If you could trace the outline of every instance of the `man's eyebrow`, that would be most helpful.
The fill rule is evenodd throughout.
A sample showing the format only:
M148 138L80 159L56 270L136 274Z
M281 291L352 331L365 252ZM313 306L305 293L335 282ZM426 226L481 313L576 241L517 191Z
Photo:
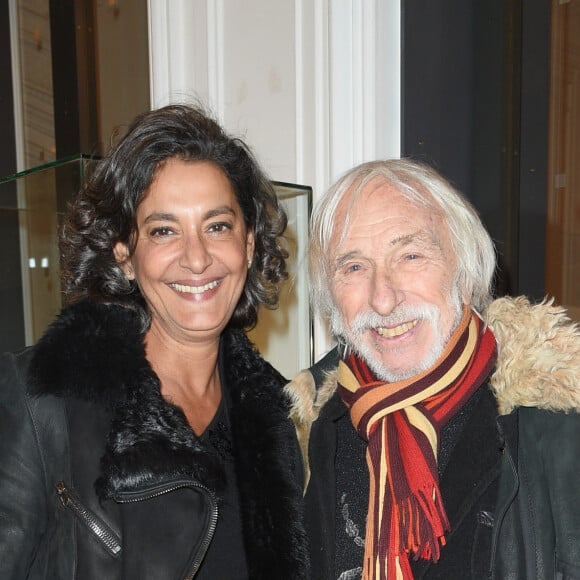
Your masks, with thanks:
M413 243L417 243L424 247L430 247L438 249L441 249L441 244L438 238L434 237L429 231L423 230L418 230L414 232L396 237L388 242L388 247L404 247ZM340 268L351 260L357 260L365 257L359 250L353 250L339 255L333 261L334 267L338 269Z
M337 256L334 261L335 268L339 268L345 264L349 261L355 258L360 258L360 252L355 250L356 251L351 251L347 253Z
M438 239L425 230L418 230L409 234L399 236L389 242L390 247L399 246L405 246L414 243L419 243L425 246L438 248L442 248Z

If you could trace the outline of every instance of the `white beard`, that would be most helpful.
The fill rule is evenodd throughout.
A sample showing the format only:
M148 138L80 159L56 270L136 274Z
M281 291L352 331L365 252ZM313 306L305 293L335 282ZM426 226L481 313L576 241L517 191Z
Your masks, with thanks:
M371 311L363 313L356 316L350 328L347 327L338 309L333 309L330 320L331 332L336 336L342 338L347 348L355 352L368 366L379 380L390 382L395 382L418 375L432 367L443 351L451 335L461 321L463 311L462 307L461 294L456 283L450 295L449 304L455 313L455 317L451 329L446 335L442 335L439 328L441 315L440 309L432 304L425 304L417 306L399 305L387 318ZM402 371L395 371L387 367L377 355L364 341L364 332L372 328L396 326L412 319L424 320L431 324L435 340L429 351L419 363Z

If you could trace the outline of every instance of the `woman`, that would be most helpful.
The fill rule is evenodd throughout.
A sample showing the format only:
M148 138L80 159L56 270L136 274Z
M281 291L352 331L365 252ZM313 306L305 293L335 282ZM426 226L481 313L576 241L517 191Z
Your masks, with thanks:
M194 107L171 106L138 116L116 148L102 160L69 211L62 238L64 288L69 304L35 347L1 358L0 376L0 578L13 579L141 580L307 578L307 554L301 516L301 462L283 391L284 378L257 354L243 332L256 323L259 304L277 305L277 283L286 276L286 253L281 244L286 218L267 179L242 141L227 136L218 124Z

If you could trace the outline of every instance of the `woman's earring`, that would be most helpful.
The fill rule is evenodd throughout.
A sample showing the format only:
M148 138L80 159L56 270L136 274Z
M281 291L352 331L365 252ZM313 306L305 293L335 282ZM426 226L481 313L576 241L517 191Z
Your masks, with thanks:
M252 262L252 260L250 259L248 259L248 269L251 268Z

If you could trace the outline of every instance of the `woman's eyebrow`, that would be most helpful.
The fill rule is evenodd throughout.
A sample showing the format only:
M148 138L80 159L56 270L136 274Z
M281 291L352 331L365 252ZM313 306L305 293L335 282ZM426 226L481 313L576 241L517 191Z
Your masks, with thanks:
M175 222L179 220L175 214L163 212L153 212L144 219L145 224L156 221L166 221ZM229 215L235 215L235 211L232 207L225 205L209 210L203 215L203 219L210 219L217 216L226 214Z
M225 214L234 216L236 213L232 207L227 205L223 205L225 206L220 206L207 211L204 215L204 219L209 219L221 215Z
M159 212L154 212L146 217L144 220L144 224L155 221L177 221L175 214Z

